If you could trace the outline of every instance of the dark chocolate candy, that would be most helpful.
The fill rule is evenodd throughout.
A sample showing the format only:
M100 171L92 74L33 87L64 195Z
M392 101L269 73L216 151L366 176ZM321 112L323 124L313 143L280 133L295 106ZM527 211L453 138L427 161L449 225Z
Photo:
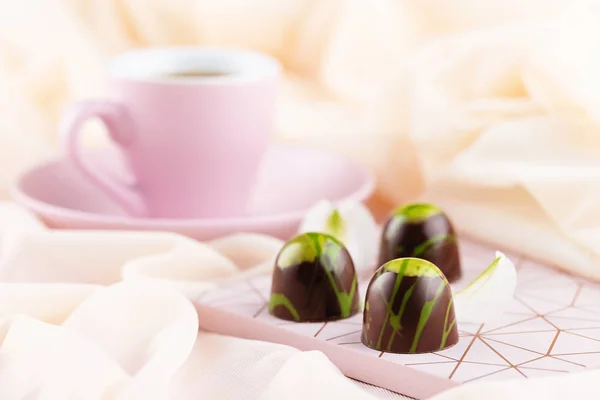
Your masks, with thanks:
M438 268L430 262L416 258L403 258L388 262L379 268L371 280L367 290L363 319L362 342L367 346L376 350L394 353L421 353L438 351L458 343L458 336L451 288L447 280Z
M278 255L273 273L271 295L269 305L269 312L276 317L287 320L302 322L328 321L350 317L359 311L359 299L357 278L352 260L346 248L336 239L330 235L319 233L305 233L292 239L285 244Z
M386 223L383 229L379 255L379 266L393 259L408 257L424 258L439 267L449 281L453 282L459 279L462 275L457 240L453 227L447 216L436 206L429 204L408 204L396 210Z

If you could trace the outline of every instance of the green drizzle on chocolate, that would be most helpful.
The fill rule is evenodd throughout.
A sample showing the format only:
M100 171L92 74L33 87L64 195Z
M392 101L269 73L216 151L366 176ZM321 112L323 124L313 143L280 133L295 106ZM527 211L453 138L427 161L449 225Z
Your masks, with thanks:
M432 263L422 259L409 257L405 258L393 260L385 264L382 268L384 271L395 272L401 277L408 276L414 277L415 276L421 276L438 277L440 274L440 270Z
M431 262L441 269L449 281L453 282L460 278L461 274L460 259L457 240L454 230L447 216L435 205L418 203L405 205L392 214L384 226L381 240L379 260L380 265L397 258L414 257L424 259Z
M268 312L279 318L298 321L326 321L349 317L359 311L358 282L352 261L348 252L338 239L330 235L321 233L305 233L294 238L287 242L278 255L273 275L271 299Z
M425 260L414 258L404 258L391 261L383 265L372 278L367 291L363 324L362 343L376 350L398 353L417 353L437 351L454 344L458 341L451 289L447 280L436 266Z
M445 349L448 338L451 333L453 328L454 328L456 321L455 317L450 324L448 324L451 311L453 314L453 302L448 302L448 305L445 318L444 321L444 331L442 337L442 342L440 347Z
M414 353L417 351L417 346L418 344L425 325L429 320L431 315L433 306L435 305L445 286L447 287L447 282L442 281L437 290L433 299L426 301L422 308L418 323L417 329L409 352ZM446 341L443 339L441 340L439 349L441 350ZM445 324L444 326L444 333L445 331Z
M300 321L300 316L291 302L285 295L279 293L271 294L269 304L269 311L272 312L278 306L282 306L286 308L290 313L296 321Z
M436 206L432 204L422 203L412 203L399 208L394 212L394 215L403 219L408 222L420 222L433 216L438 214L442 214L442 210Z
M318 248L321 246L315 245L312 235L307 234L296 237L287 242L280 252L278 258L276 265L277 268L286 268L304 262L313 262L319 255Z
M445 244L449 244L454 243L456 239L454 235L446 234L439 234L430 238L413 249L413 257L418 257L426 253L430 250L438 246L441 246Z

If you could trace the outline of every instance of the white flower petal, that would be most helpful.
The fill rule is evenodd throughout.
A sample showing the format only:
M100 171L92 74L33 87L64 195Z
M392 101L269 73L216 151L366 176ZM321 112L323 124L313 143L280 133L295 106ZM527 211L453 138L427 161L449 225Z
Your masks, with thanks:
M338 209L334 209L331 213L326 220L325 225L325 230L333 236L337 238L341 241L344 241L346 237L347 231L345 222Z
M347 229L346 233L345 244L353 259L358 274L365 272L374 272L376 264L379 247L380 236L380 230L374 218L368 208L361 203L357 202L345 202L340 205L340 212L346 224Z
M335 237L343 243L352 257L358 275L374 270L379 244L379 229L375 220L369 210L362 203L353 201L342 202L337 208L329 201L323 199L308 211L299 228L299 233L312 232L326 233Z
M514 265L510 259L500 252L496 252L496 259L487 269L465 288L454 295L454 303L457 320L460 323L484 323L495 319L503 313L513 300L514 295L517 283L517 273Z
M308 210L300 224L299 233L314 232L319 232L328 233L326 230L327 221L335 209L334 205L329 200L322 200Z

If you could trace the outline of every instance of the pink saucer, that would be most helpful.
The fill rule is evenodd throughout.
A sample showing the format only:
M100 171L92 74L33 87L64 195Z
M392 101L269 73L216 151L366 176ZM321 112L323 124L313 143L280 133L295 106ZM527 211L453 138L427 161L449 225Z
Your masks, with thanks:
M11 190L12 197L19 203L33 212L49 227L59 229L98 229L159 230L176 232L201 240L205 240L236 232L257 232L283 238L293 235L306 210L320 200L325 199L335 202L349 199L359 201L367 199L374 189L374 179L372 174L362 166L348 159L326 151L310 148L275 145L268 151L255 191L248 216L224 219L141 219L128 217L118 206L101 191L91 184L64 158L44 163L23 174ZM89 155L123 180L127 178L114 151L96 151Z

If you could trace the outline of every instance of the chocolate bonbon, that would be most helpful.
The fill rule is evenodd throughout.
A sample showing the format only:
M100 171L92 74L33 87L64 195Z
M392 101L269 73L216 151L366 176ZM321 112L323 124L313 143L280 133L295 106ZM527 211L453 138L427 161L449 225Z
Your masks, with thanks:
M305 233L294 238L287 242L278 254L273 272L271 294L269 304L269 312L276 317L286 320L301 322L330 321L350 317L359 311L359 300L357 276L351 257L345 247L336 239L329 235L321 233Z
M367 290L363 318L362 343L375 350L396 353L421 353L438 351L458 343L458 334L452 295L452 291L447 280L439 269L428 261L416 258L403 258L390 261L379 268L371 280Z
M450 221L440 208L431 204L417 204L405 205L394 212L385 225L382 233L379 256L379 266L396 258L411 257L421 258L430 261L439 268L450 282L458 280L462 275L457 241L455 233Z

